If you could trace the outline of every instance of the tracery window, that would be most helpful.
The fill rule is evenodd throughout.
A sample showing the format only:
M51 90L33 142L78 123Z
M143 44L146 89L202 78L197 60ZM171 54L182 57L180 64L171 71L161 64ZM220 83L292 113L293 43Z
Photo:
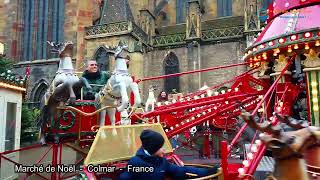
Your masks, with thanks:
M169 74L179 73L179 61L177 56L172 52L170 52L166 57L163 63L164 63L164 71L166 75ZM177 89L176 90L178 93L180 91L180 87L179 78L177 75L176 77L172 77L168 78L165 79L165 88L164 88L167 93L171 93L173 89Z

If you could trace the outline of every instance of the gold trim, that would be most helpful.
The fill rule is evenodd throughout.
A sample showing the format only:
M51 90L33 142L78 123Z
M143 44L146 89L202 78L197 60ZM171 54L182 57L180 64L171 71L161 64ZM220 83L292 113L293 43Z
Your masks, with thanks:
M304 72L313 71L320 70L320 67L315 67L313 68L304 68L303 70Z
M18 91L24 91L22 92L26 91L26 88L21 87L12 85L10 84L5 83L1 82L0 83L0 87L6 88Z
M271 74L270 75L270 76L274 76L279 75L282 73L280 72L276 72ZM291 72L287 71L286 72L285 70L284 75L291 75Z

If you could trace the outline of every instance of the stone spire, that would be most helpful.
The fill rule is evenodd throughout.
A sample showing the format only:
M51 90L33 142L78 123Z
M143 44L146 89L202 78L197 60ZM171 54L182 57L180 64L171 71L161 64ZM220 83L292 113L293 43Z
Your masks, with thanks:
M106 24L119 22L128 21L134 21L134 20L130 6L128 0L104 0L101 14L100 23L98 24Z

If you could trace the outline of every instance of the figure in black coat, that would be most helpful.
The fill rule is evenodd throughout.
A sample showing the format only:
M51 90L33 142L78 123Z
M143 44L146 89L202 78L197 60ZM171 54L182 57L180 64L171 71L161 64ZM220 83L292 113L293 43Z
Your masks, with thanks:
M217 173L218 166L209 169L190 167L182 167L169 163L165 157L164 159L164 150L162 147L164 143L164 140L161 134L150 130L145 130L141 133L140 138L142 142L142 146L137 152L135 156L130 159L124 173L121 174L119 178L121 180L164 180L166 175L174 179L184 179L188 178L186 173L190 173L195 174L199 177L207 176L213 174Z

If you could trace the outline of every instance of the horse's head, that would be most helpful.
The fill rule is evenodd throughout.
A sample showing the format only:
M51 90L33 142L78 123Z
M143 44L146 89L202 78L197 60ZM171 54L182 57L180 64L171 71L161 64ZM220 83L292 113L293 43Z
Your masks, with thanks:
M157 90L157 86L155 85L150 85L149 88L149 92L155 92L153 91Z
M120 42L118 46L115 50L115 51L114 55L116 59L119 58L125 58L130 57L129 54L128 46L126 45L122 45Z
M280 160L285 159L292 157L301 158L304 151L309 147L314 144L318 142L320 138L319 129L318 127L309 126L305 121L300 120L296 120L287 116L283 116L276 114L277 118L283 123L295 129L295 131L285 132L280 124L274 125L268 122L260 123L255 122L255 121L251 114L243 110L241 117L247 122L250 127L258 130L264 132L260 138L266 145L270 149L271 149L275 157Z
M59 53L59 57L61 58L66 57L72 57L73 47L73 43L69 41L68 42L60 43L51 42L47 41L47 42L51 47L52 49L50 50L54 53Z

